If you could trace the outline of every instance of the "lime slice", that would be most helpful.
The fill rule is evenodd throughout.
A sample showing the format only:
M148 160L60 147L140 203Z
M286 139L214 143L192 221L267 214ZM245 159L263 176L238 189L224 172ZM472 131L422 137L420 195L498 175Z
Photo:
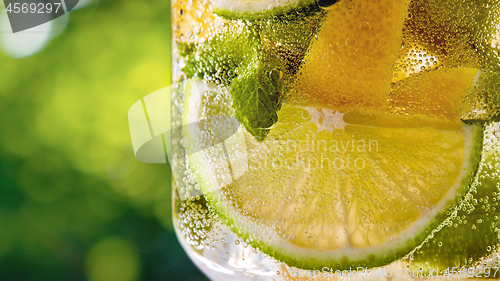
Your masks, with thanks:
M421 123L407 122L401 117L393 116L395 126L370 126L364 117L357 118L355 113L350 113L350 124L345 123L341 113L325 108L302 107L285 104L278 114L280 119L263 142L258 142L241 126L235 137L221 144L188 156L189 165L212 207L226 220L229 227L255 247L288 265L306 269L372 267L386 264L405 255L421 242L446 216L446 211L464 195L477 168L482 142L481 125L458 125L454 122L436 121L440 125L432 127L433 119L429 118ZM229 99L222 88L216 98L210 97L215 91L205 91L203 95L189 95L185 97L184 123L202 119L211 114L221 114L223 105L230 106ZM241 166L242 154L247 162ZM184 131L186 137L191 133Z
M485 126L483 157L473 184L467 194L456 208L450 215L427 240L422 246L418 248L412 256L411 270L422 270L428 272L438 270L440 274L448 274L452 277L483 277L498 278L498 275L494 275L495 269L489 275L484 269L492 266L494 259L488 260L487 256L498 253L500 226L498 204L500 197L498 186L500 179L500 173L498 173L498 166L500 162L500 147L498 143L500 136L500 122L491 122ZM471 266L475 266L475 270L467 271ZM465 272L457 272L465 266Z
M217 0L214 4L214 12L221 16L233 19L250 19L265 18L265 17L282 15L288 12L308 7L310 5L316 2L315 0L281 0L277 1L261 0L240 0L236 1L226 0Z

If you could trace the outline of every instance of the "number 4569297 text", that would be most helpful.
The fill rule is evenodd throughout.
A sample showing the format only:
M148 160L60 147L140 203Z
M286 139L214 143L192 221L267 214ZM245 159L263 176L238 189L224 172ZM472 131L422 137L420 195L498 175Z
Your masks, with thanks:
M8 3L10 4L6 7L6 11L9 13L17 13L15 14L21 13L25 14L29 13L33 14L38 13L53 13L57 14L59 9L60 9L62 3L27 3Z

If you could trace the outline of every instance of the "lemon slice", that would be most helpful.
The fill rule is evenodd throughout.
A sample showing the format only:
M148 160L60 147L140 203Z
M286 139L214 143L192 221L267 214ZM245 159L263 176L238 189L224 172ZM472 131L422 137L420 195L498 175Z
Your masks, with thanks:
M393 116L397 121L394 126L370 125L367 119L350 112L350 118L343 118L343 114L327 108L301 107L286 104L279 112L279 122L273 127L265 140L259 143L241 126L238 132L225 142L188 156L189 165L212 207L225 219L232 230L265 253L292 266L307 269L372 267L386 264L405 255L426 237L443 219L447 210L466 192L478 165L482 142L481 125L458 125L454 122L436 121L437 126L433 126L434 119L430 118L421 123L407 122L401 117ZM207 98L207 90L203 96L185 96L184 117L186 122L202 119L211 114L220 114L225 94L221 89L217 99Z
M350 108L354 107L373 108L382 107L387 99L387 95L391 88L391 81L393 73L393 65L397 58L397 53L401 47L404 22L408 9L409 0L381 0L375 1L359 0L357 1L340 1L326 10L326 16L322 23L317 36L312 42L294 81L294 90L289 94L293 100L305 101L306 105L315 104L331 108Z
M315 0L280 0L276 1L262 0L241 0L237 1L225 0L216 0L214 4L214 12L218 15L233 19L238 19L242 18L247 19L253 19L267 17L275 15L281 15L294 10L304 8L316 2Z

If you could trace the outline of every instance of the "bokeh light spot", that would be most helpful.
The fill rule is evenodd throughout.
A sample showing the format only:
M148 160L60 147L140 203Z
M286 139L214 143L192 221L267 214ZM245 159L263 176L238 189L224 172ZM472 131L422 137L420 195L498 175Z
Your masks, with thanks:
M134 281L138 279L140 268L140 261L136 250L133 244L127 240L115 237L111 237L103 240L94 245L87 256L87 274L90 281Z
M53 27L53 22L51 21L24 31L13 33L8 18L7 12L4 9L0 14L0 48L4 53L13 58L20 58L32 55L38 52L44 48L50 40L52 36L51 32Z

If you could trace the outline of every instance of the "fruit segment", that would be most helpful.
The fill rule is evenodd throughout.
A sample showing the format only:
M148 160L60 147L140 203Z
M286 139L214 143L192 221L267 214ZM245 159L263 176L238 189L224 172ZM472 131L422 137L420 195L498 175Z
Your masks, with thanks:
M331 6L318 34L317 39L313 41L304 61L303 67L299 70L292 98L310 104L326 106L330 108L379 107L383 105L390 90L392 74L392 65L401 46L403 24L407 11L409 0L385 0L375 1L365 0L353 1L345 0Z
M440 119L444 119L452 121L459 121L461 114L462 103L478 72L478 68L440 68L440 69L414 74L408 78L397 82L393 86L389 96L390 112L399 115L413 115L417 114Z

